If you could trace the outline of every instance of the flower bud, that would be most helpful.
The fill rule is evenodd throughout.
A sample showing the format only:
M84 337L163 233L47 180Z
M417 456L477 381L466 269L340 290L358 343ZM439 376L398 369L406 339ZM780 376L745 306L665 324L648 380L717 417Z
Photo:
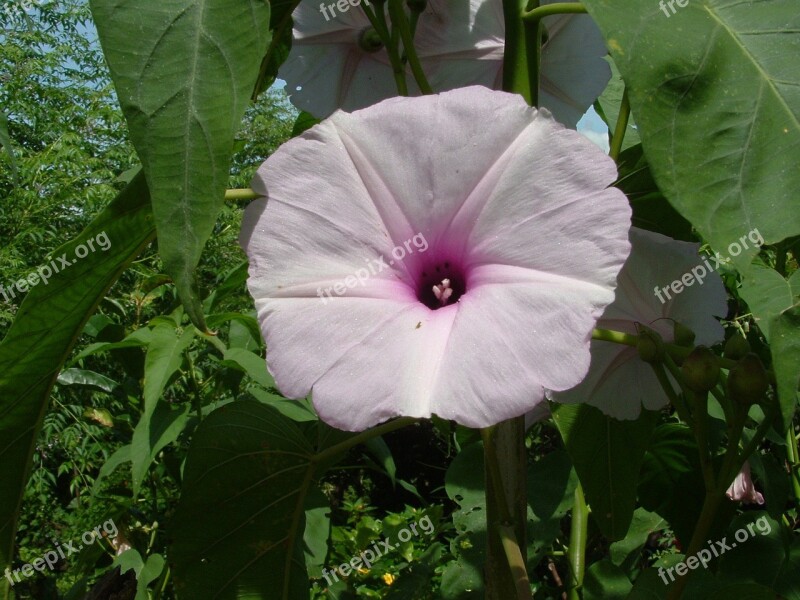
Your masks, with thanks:
M724 356L729 359L738 361L746 356L750 351L750 346L745 337L741 333L737 332L729 338L724 347Z
M681 368L682 373L686 386L691 390L695 392L707 392L715 386L719 377L720 367L718 358L711 350L704 346L698 346L686 357Z
M696 335L692 330L679 322L675 321L673 327L673 335L674 343L681 346L693 347Z
M644 362L653 363L661 361L664 356L664 349L662 341L658 335L648 330L644 330L639 334L637 348L640 357Z
M730 371L728 381L728 388L729 394L734 401L745 406L754 404L762 400L769 387L769 378L765 368L759 357L751 352L744 356Z
M371 27L366 27L361 33L359 39L359 47L364 51L368 53L373 53L378 51L383 47L383 43L377 31Z

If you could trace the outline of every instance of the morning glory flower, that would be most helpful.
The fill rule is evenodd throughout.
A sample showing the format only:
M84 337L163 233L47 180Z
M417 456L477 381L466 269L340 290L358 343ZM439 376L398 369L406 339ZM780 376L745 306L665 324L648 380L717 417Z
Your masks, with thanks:
M372 38L365 39L369 34L377 35L360 6L350 8L345 12L338 11L335 6L333 16L327 2L318 7L314 2L302 1L292 14L294 24L292 48L288 58L279 70L278 77L287 81L286 90L291 102L299 109L306 111L318 118L325 118L339 108L349 111L368 106L385 99L399 95L387 51ZM409 92L418 93L412 77L408 77Z
M415 43L422 58L422 62L434 90L441 91L477 84L494 89L502 89L502 65L505 46L505 29L502 0L472 0L456 3L445 0L430 0L428 8L421 19ZM582 116L603 91L611 77L610 67L604 58L607 53L602 33L588 14L551 15L543 20L546 37L542 48L539 104L551 111L556 119L573 128ZM560 0L545 0L542 5L550 4Z
M663 235L633 227L630 231L631 254L619 276L616 298L598 322L597 327L637 334L637 324L644 325L660 334L666 342L673 342L674 320L696 332L695 343L710 346L724 338L724 330L716 317L724 317L727 312L727 296L721 278L713 271L707 269L698 254L699 245L675 240ZM639 358L637 348L596 340L591 343L592 362L588 375L582 383L569 391L551 395L553 400L564 403L587 403L620 420L630 420L638 418L642 406L649 410L659 410L669 402L650 366ZM662 289L687 276L686 281L692 280L692 285L676 287L680 293L671 292L668 299Z
M765 503L763 495L756 490L752 478L749 462L746 461L738 475L731 484L726 492L727 497L732 500L746 503L747 504L755 504L762 505Z
M399 95L386 49L376 46L373 51L363 38L373 29L361 6L353 7L344 12L332 11L328 5L302 2L294 12L294 41L289 57L279 71L279 77L287 82L286 90L293 104L319 118L327 117L338 108L350 111ZM473 0L455 3L444 0L431 0L420 18L414 42L431 85L437 92L478 84L500 91L502 85L502 65L505 43L505 30L501 0ZM554 15L543 20L547 37L542 49L540 105L550 110L558 121L573 127L602 92L611 77L610 67L603 58L607 53L601 33L589 15ZM419 95L419 89L409 71L406 75L410 95Z
M341 111L284 145L261 166L251 186L264 197L246 209L240 241L250 260L249 285L267 346L267 363L280 392L291 399L310 396L321 418L339 429L361 430L395 416L428 417L432 414L472 427L484 427L527 412L544 399L544 389L565 390L577 384L588 370L590 332L613 296L616 278L628 254L629 205L623 193L609 185L616 179L616 164L583 136L556 123L546 112L527 107L522 97L475 86L418 98L394 98L351 114Z

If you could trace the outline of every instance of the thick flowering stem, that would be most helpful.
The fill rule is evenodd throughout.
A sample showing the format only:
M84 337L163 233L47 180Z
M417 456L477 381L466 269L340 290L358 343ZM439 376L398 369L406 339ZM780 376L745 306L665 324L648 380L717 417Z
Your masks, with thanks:
M538 106L541 39L541 32L540 21L531 22L523 20L522 16L526 10L538 8L539 0L503 0L503 8L506 34L503 67L503 90L521 94L530 106Z
M531 596L530 585L526 570L525 547L525 529L527 512L526 491L526 458L524 442L524 418L520 417L481 430L485 455L488 543L485 569L486 585L486 600L529 600Z
M587 13L587 9L583 4L574 2L560 2L537 7L532 10L528 10L521 15L524 20L533 22L538 21L545 17L560 14L580 14Z
M429 94L434 93L423 70L413 42L413 33L411 25L406 16L403 6L403 0L389 0L389 11L393 25L399 30L405 53L411 71L419 87L423 94Z
M630 115L630 104L627 86L623 92L619 114L616 125L610 145L609 156L617 162L620 155Z
M580 591L583 581L585 569L585 554L587 539L589 510L584 497L582 486L578 484L574 493L574 502L572 512L572 517L569 548L568 553L570 568L570 582L568 590L568 600L580 600Z

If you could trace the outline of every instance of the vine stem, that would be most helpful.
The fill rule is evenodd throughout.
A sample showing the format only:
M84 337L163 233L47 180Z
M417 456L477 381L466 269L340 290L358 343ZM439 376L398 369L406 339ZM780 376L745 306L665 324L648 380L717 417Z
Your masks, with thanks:
M800 504L800 452L798 449L798 441L794 433L794 427L790 424L786 435L787 447L787 451L790 469L790 473L793 485L793 489L796 501Z
M583 581L585 569L585 554L588 530L588 519L589 511L581 485L577 484L574 494L574 498L568 555L571 573L568 594L569 600L581 600L580 591Z
M413 34L411 26L405 14L403 7L402 0L389 0L389 9L392 22L399 30L408 63L415 80L423 94L432 94L433 92L424 72L413 42Z
M587 9L583 4L575 2L560 2L537 7L522 13L522 19L526 21L539 21L545 17L560 14L580 14L587 13Z
M623 92L620 109L614 133L611 140L609 156L617 163L621 151L630 115L630 105L627 86Z
M349 449L380 435L411 425L418 420L410 417L402 417L382 424L362 432L327 449L312 456L310 461L316 463L321 463Z
M225 201L229 202L254 200L262 196L250 188L238 188L236 189L228 189L225 193Z
M385 3L377 1L374 13L367 5L362 4L362 8L365 14L383 42L386 51L392 67L395 80L398 90L399 96L408 96L408 89L405 69L400 57L396 41L397 37L395 33L400 31L393 28L390 32L383 7Z

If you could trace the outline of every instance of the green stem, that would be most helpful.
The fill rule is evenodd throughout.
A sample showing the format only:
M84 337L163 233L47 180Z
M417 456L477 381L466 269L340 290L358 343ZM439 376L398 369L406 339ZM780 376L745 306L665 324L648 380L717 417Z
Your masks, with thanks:
M560 14L580 14L587 13L587 9L583 4L575 2L563 2L559 3L554 3L543 6L539 6L533 9L522 13L522 19L528 21L539 21L545 17Z
M685 554L686 557L694 556L700 548L704 546L706 542L720 504L724 497L724 492L717 489L712 491L707 491L699 519L690 543ZM688 573L678 578L673 587L669 589L667 596L667 600L679 600L682 594L688 580Z
M588 518L589 512L581 485L577 484L574 494L574 498L568 555L570 566L570 582L568 590L568 600L580 600L580 591L583 581L585 569L585 554L588 530Z
M395 80L398 90L399 96L408 96L408 89L405 70L398 51L397 37L393 35L394 31L390 32L383 9L384 1L377 2L374 13L366 4L362 4L362 8L374 28L380 37L384 45L392 67Z
M412 73L420 89L423 94L432 94L433 91L429 83L423 70L413 42L413 34L410 23L406 17L403 5L403 0L389 0L389 10L393 25L397 27L399 30L406 57Z
M800 451L798 448L798 442L795 436L793 424L789 426L787 433L787 453L790 466L790 472L792 480L794 493L796 501L800 504Z
M487 600L506 599L514 596L519 600L530 600L531 594L523 545L525 526L524 510L526 506L524 477L525 471L524 420L517 418L480 430L484 447L487 499L487 525L490 529L487 551L487 575L486 596ZM492 535L496 530L497 536Z
M592 339L611 342L636 347L639 339L637 335L630 334L606 329L594 329L592 333Z
M250 188L239 188L237 189L228 189L225 193L225 201L229 202L238 201L247 201L254 200L262 196Z
M674 407L681 420L691 427L693 424L693 419L689 408L684 401L674 390L668 378L663 364L659 362L650 363L660 385Z
M315 463L321 463L366 441L372 438L413 424L417 419L407 417L403 417L384 423L373 428L362 432L319 453L311 457L311 461Z
M609 155L617 163L621 151L630 115L630 106L627 86L623 92L619 115L617 121L615 130L611 141Z
M539 0L503 0L503 8L505 27L505 45L503 65L503 91L520 93L530 106L538 106L540 44L541 39L540 30L540 21L530 22L522 19L522 14L527 10L538 8Z
M715 475L713 471L709 449L708 434L708 396L707 392L694 392L691 397L693 408L693 414L695 418L695 426L694 430L698 445L698 449L706 490L713 490L716 486Z

